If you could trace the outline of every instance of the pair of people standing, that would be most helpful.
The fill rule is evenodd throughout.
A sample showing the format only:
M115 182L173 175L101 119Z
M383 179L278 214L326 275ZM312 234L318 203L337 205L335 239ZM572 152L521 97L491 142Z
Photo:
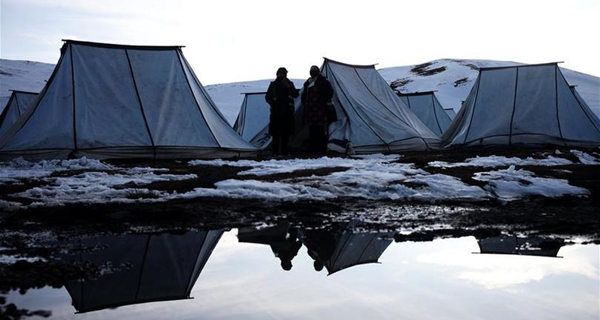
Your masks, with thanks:
M328 110L332 108L331 103L333 95L333 90L329 81L322 76L317 66L312 66L310 70L310 78L304 83L301 100L304 110L303 117L304 123L309 129L309 152L313 154L325 154L327 147L327 135L328 123L332 121L331 114L328 119ZM295 121L294 112L294 99L298 97L299 93L292 82L287 77L287 70L280 67L277 71L277 79L270 83L265 99L271 108L269 131L273 138L272 145L274 155L288 154L289 136L293 135L295 131L294 125Z

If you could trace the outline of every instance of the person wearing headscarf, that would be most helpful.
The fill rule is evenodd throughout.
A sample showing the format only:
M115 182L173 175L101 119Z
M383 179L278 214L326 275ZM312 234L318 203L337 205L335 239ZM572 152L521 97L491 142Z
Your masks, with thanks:
M327 149L327 139L328 121L327 117L328 111L328 107L333 97L333 90L329 81L322 76L317 66L310 67L310 78L304 83L301 101L304 108L304 124L309 127L309 144L311 153L318 154L324 154Z

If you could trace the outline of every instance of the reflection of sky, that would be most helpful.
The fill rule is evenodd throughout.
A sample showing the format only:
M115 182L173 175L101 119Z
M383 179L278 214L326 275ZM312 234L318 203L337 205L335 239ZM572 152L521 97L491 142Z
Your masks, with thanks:
M325 269L319 273L313 270L312 261L303 247L293 261L294 267L290 272L283 272L269 246L238 243L234 231L225 234L217 246L192 291L193 300L152 303L124 307L114 310L75 315L66 289L50 289L34 290L24 296L14 295L9 300L17 302L20 307L34 309L52 309L55 317L72 319L127 319L137 317L145 319L350 319L565 319L599 319L599 246L579 245L563 247L558 254L564 258L472 254L479 251L476 240L471 237L416 243L393 243L380 259L381 264L359 265L327 277Z

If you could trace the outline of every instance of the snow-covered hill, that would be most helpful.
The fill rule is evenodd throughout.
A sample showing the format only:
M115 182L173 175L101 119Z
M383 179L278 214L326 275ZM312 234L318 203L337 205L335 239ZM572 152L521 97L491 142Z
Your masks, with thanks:
M384 79L400 92L432 91L437 90L436 94L445 108L453 108L457 113L462 102L467 97L478 75L478 68L485 67L494 67L515 65L520 63L506 61L478 60L440 59L417 65L386 68L379 70ZM600 117L600 78L564 68L560 68L570 85L576 85L580 94L596 114Z
M10 90L16 90L37 92L41 91L46 81L50 77L55 65L39 62L14 60L0 59L0 111L4 108L11 94Z
M378 71L393 86L402 92L426 91L437 90L437 96L446 109L452 107L456 112L460 107L461 101L466 98L478 73L477 68L486 67L512 65L516 62L485 60L470 60L442 59L416 65L386 68ZM0 108L4 108L10 94L10 89L39 92L52 72L55 65L37 62L0 59ZM228 121L233 124L237 116L245 92L264 92L272 79L210 85L205 87ZM572 85L577 85L577 89L596 114L600 116L600 78L563 68L563 72L568 82ZM292 79L299 89L304 80ZM201 70L196 70L201 80Z

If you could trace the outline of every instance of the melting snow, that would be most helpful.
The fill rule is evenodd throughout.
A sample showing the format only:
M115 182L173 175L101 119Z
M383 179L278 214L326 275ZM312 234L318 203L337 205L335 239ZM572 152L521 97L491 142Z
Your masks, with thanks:
M599 165L600 163L594 156L578 150L571 150L571 153L578 157L579 160L582 164L587 165Z
M431 167L440 167L444 168L461 167L473 166L474 167L485 167L490 168L508 166L514 165L519 166L553 166L570 165L574 163L567 159L551 156L551 155L544 159L535 159L530 157L523 159L516 157L508 157L492 155L492 156L470 158L465 160L465 162L450 163L442 161L435 161L427 163Z
M570 185L567 180L535 177L533 172L521 169L516 171L515 166L510 166L508 169L488 172L475 173L474 180L484 181L489 183L488 189L496 195L501 200L510 201L524 198L524 197L537 195L548 197L559 197L567 195L575 195L579 196L589 194L588 190L586 189Z
M48 176L55 172L61 171L84 170L100 170L109 171L116 170L117 168L108 164L103 163L98 160L84 158L68 160L45 160L38 162L29 162L20 157L9 162L0 163L0 184L13 183L23 179L34 179Z
M385 155L377 154L375 155L363 156L352 158L334 158L324 157L312 159L299 159L279 160L275 159L260 161L249 160L229 161L219 159L215 160L192 160L187 163L192 166L199 165L224 166L243 167L251 167L251 169L240 172L239 175L251 175L262 176L275 174L288 173L305 170L312 170L331 167L344 167L348 168L357 167L374 164L379 164L394 161L401 157L398 155Z

